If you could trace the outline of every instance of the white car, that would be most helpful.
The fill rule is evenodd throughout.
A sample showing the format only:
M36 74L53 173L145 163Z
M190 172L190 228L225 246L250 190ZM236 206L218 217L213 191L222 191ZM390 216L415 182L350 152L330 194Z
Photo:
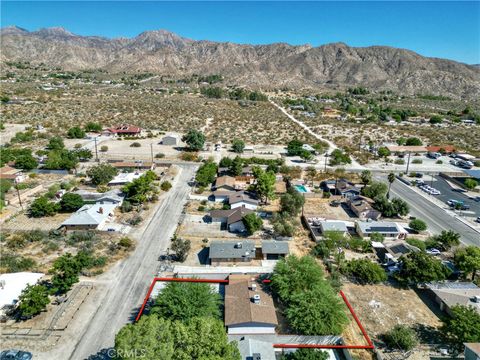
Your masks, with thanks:
M437 249L433 248L431 249L427 249L426 252L427 254L434 255L440 255L441 253L441 251Z

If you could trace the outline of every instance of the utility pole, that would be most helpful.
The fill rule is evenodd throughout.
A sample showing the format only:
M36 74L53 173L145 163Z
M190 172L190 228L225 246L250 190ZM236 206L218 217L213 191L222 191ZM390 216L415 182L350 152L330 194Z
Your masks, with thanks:
M20 205L22 210L24 210L23 206L19 192L18 186L18 182L16 178L15 181L15 186L19 202Z
M94 140L95 146L96 162L99 162L98 154L97 143L97 137L95 137Z
M151 150L151 158L152 166L154 161L153 152L153 145L151 142L150 146Z
M325 153L325 158L324 171L326 174L327 170L327 164L328 152Z
M407 166L406 169L406 175L408 175L410 160L411 152L408 152Z

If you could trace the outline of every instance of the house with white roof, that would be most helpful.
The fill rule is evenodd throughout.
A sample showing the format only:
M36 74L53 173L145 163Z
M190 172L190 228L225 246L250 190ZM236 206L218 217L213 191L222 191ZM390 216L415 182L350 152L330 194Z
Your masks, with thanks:
M137 172L121 173L119 174L112 179L112 180L107 184L111 186L114 185L123 185L141 177L144 174L141 172L135 171Z
M373 233L378 233L382 235L386 240L401 239L405 239L408 233L403 227L398 224L394 222L372 221L356 221L356 231L360 237L369 239Z
M97 229L113 219L114 215L114 210L117 206L117 204L113 204L105 203L103 204L98 203L94 204L89 204L85 205L76 212L69 218L61 224L61 228L68 230L93 230Z
M19 297L24 289L29 285L34 285L45 275L42 273L19 272L15 273L0 274L0 315L4 315L10 310L14 309L18 302Z

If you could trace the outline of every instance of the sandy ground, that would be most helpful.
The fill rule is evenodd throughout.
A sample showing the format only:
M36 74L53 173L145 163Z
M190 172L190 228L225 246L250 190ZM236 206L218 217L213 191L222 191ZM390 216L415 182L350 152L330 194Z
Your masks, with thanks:
M307 216L313 216L320 217L328 219L341 220L347 220L347 221L352 219L341 206L335 207L329 205L330 201L342 199L338 196L332 196L328 199L320 198L306 198L304 209L304 214Z
M21 132L24 131L27 126L28 125L22 124L4 124L5 129L0 132L0 145L4 145L10 141L12 137L14 137L17 132Z

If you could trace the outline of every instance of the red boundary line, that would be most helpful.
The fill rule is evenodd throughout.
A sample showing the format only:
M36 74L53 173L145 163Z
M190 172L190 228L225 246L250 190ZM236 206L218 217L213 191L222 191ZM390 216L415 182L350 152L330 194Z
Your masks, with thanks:
M273 348L305 348L328 349L375 349L374 345L370 338L344 293L340 290L340 294L342 298L349 310L367 343L369 345L326 345L304 344L273 344ZM230 280L222 279L207 279L185 278L165 278L155 277L153 280L145 297L141 307L136 317L135 322L137 322L141 317L155 285L157 281L172 282L182 282L205 283L211 283L228 284ZM261 281L264 283L269 283L272 281L268 279Z

